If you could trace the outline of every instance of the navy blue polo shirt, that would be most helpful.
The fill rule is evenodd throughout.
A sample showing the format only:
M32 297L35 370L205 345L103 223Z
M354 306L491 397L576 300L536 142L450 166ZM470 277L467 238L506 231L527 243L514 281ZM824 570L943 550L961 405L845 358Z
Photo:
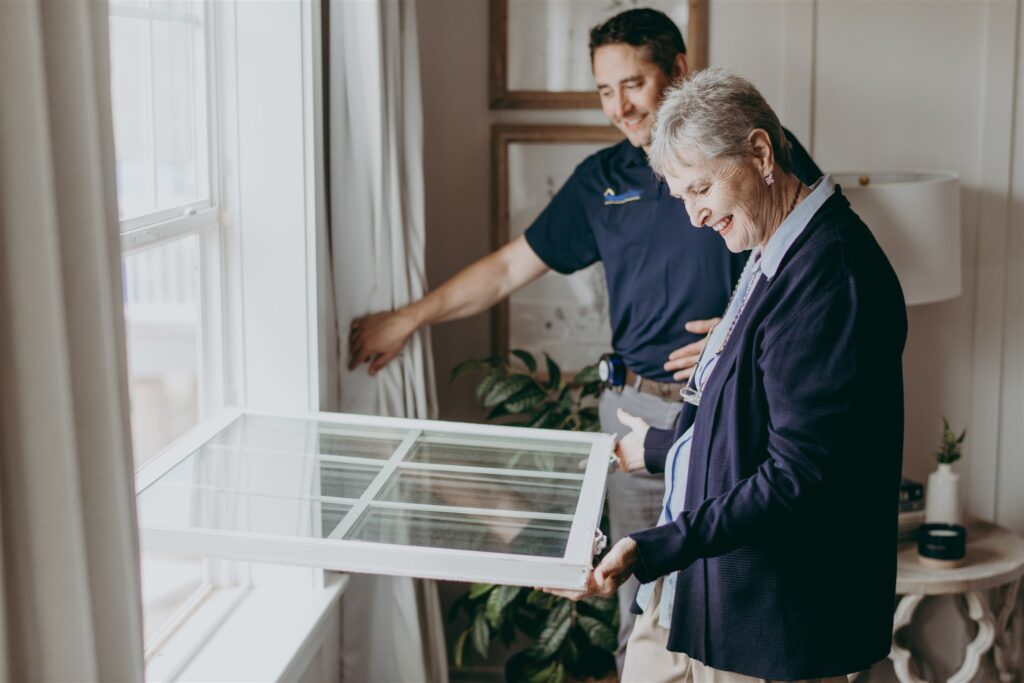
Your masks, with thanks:
M565 275L602 260L606 273L613 349L623 357L626 366L641 376L661 381L672 381L672 373L662 369L672 351L700 337L685 330L685 322L721 316L749 254L732 254L714 230L693 228L681 200L671 197L667 185L656 177L648 163L645 153L625 140L586 158L525 233L528 244L548 267ZM807 184L815 182L822 173L788 130L798 177Z

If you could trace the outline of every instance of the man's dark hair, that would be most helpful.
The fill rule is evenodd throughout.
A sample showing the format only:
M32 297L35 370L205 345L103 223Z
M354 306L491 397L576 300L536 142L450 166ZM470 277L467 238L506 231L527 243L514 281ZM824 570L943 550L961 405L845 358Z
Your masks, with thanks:
M616 15L591 29L589 46L591 61L597 48L612 44L625 44L646 50L648 59L661 69L670 79L673 75L674 62L677 55L686 53L685 43L678 27L666 14L653 9L644 8L628 10Z

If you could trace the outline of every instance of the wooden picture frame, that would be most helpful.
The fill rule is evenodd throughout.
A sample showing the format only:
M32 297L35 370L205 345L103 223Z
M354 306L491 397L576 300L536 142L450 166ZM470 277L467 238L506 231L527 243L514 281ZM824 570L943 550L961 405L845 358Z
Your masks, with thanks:
M575 109L598 108L599 102L596 92L592 89L577 91L518 90L509 88L509 0L489 0L489 29L490 35L489 84L490 104L492 109ZM689 71L694 71L707 67L708 58L709 0L676 0L687 5L687 34L685 38Z
M538 212L518 217L517 232L529 225L549 200L551 193L561 188L575 166L582 162L587 154L625 139L621 132L610 126L578 125L519 125L497 124L492 127L491 211L492 219L492 249L498 249L514 237L510 207L514 190L510 171L511 147L518 144L547 146L562 145L576 145L568 149L560 164L565 177L547 178L548 196L536 198L532 205ZM509 353L514 322L511 318L514 295L495 307L492 313L492 354L504 357ZM557 361L565 372L574 373L587 364L598 361L597 356L577 367L558 358L555 348L543 348ZM563 278L567 277L553 272L542 276L538 283L547 278ZM610 335L610 327L605 323L606 332ZM582 151L580 145L587 145ZM550 149L545 152L558 152Z

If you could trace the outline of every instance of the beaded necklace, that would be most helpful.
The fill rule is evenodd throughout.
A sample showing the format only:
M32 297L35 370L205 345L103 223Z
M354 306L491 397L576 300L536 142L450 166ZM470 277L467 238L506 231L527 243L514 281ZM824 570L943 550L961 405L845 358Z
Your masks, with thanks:
M749 281L743 298L735 315L730 322L730 325L715 355L720 355L730 337L756 285L760 272L761 266L760 262L761 252L758 252L753 258L754 271ZM788 210L786 214L787 217L791 214L795 207L802 185L798 180L795 192ZM744 279L741 277L730 297L729 305L737 293L740 283Z

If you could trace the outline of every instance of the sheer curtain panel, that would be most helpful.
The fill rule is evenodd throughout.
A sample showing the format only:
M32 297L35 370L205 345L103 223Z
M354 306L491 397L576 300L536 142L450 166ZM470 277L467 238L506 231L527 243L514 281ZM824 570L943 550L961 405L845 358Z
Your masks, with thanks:
M106 2L0 1L0 422L0 551L2 555L2 647L4 672L9 680L143 680L138 561L133 500L110 99Z
M422 109L414 0L328 1L328 117L331 250L337 337L337 354L331 359L341 377L337 407L340 411L420 418L436 417L436 402L429 332L416 333L397 358L374 377L367 376L365 365L354 372L344 371L350 321L360 314L399 307L421 297L425 291ZM343 677L345 681L439 682L447 680L447 662L439 600L435 583L401 578L354 576L343 598Z

